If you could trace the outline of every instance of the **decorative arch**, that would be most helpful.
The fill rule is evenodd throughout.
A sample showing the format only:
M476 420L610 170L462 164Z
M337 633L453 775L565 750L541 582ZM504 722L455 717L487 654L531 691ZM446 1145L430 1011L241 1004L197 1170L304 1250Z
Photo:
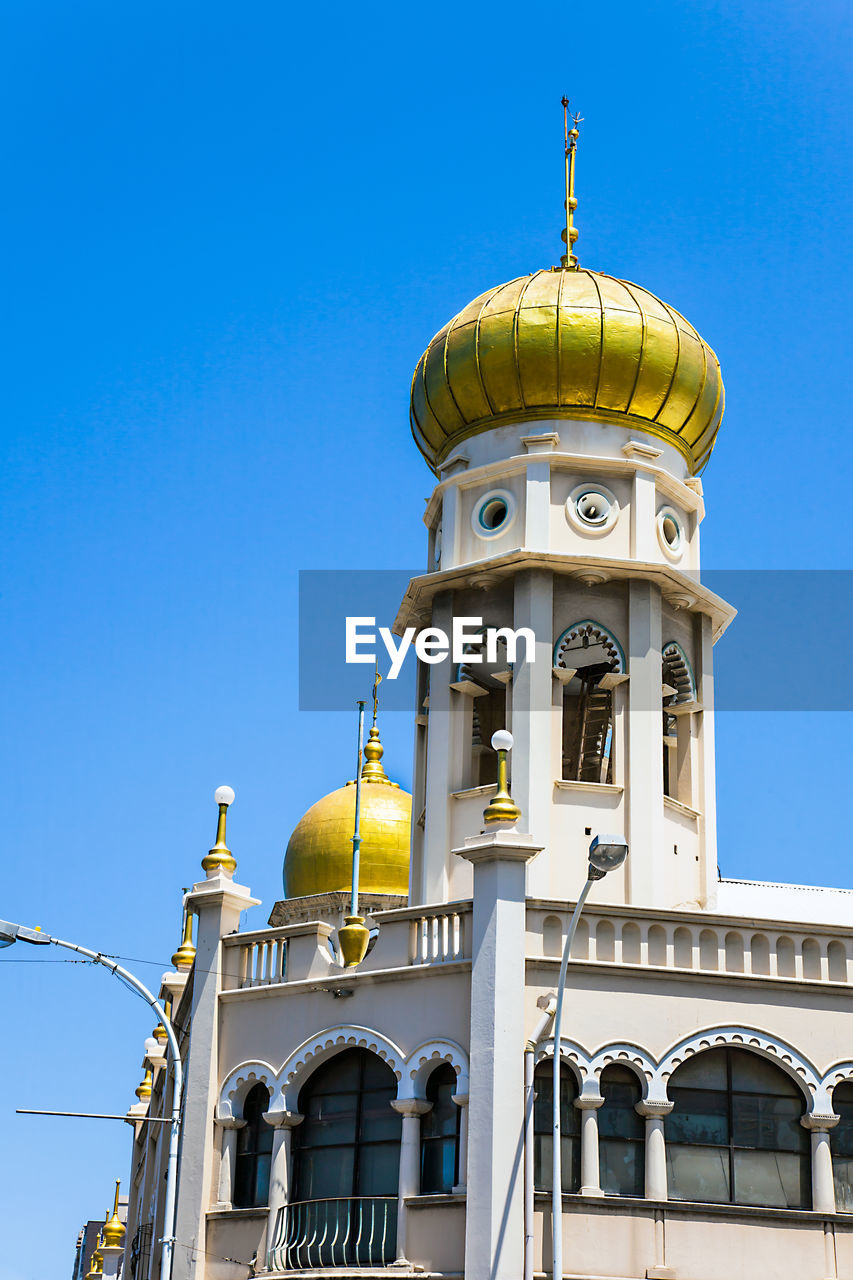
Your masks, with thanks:
M682 646L676 640L669 640L662 647L662 661L670 684L676 689L676 695L671 701L676 704L696 700L696 683L692 666Z
M262 1061L248 1061L235 1068L228 1076L221 1087L216 1110L218 1119L242 1119L245 1098L254 1086L259 1083L263 1084L269 1089L271 1100L275 1097L278 1082L276 1070L269 1064Z
M591 1062L587 1053L579 1044L561 1037L560 1045L561 1059L572 1071L577 1081L579 1094L597 1094L597 1079L592 1070ZM534 1062L537 1066L544 1060L554 1058L554 1041L551 1037L546 1040L540 1041L535 1052Z
M591 619L584 619L573 624L558 637L553 650L553 667L568 669L578 666L571 658L567 661L567 655L573 647L588 647L592 645L600 646L605 654L604 660L610 662L612 673L625 674L627 669L624 651L619 641L607 628Z
M824 1114L831 1106L828 1096L812 1063L785 1041L751 1029L730 1026L714 1028L699 1032L680 1041L660 1060L650 1084L649 1100L668 1101L667 1088L670 1077L679 1065L695 1055L709 1049L725 1047L746 1049L776 1064L791 1077L802 1093L808 1114Z
M403 1078L406 1059L402 1049L379 1032L357 1025L342 1025L330 1028L303 1042L285 1062L278 1074L278 1088L273 1108L296 1112L299 1093L303 1085L315 1068L342 1050L359 1047L374 1053L389 1064L399 1083Z
M468 1057L463 1048L455 1042L448 1040L430 1040L419 1046L409 1054L405 1064L405 1069L398 1091L399 1099L410 1098L425 1099L427 1082L433 1070L443 1062L448 1062L453 1067L457 1077L456 1094L460 1096L467 1095L469 1074Z
M821 1086L825 1091L830 1107L834 1089L839 1084L845 1082L853 1082L853 1059L833 1064L821 1078Z
M591 1069L598 1088L601 1074L608 1066L615 1065L625 1066L635 1074L642 1089L642 1099L647 1100L655 1073L656 1065L653 1058L639 1046L628 1043L620 1043L606 1046L598 1050L591 1060Z

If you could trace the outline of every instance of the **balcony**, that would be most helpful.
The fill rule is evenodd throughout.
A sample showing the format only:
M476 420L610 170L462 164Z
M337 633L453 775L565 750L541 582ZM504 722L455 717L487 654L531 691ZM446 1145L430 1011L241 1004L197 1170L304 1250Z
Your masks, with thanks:
M309 1200L291 1203L280 1210L267 1264L271 1271L296 1271L336 1268L363 1268L382 1267L394 1261L396 1255L397 1197L359 1197Z

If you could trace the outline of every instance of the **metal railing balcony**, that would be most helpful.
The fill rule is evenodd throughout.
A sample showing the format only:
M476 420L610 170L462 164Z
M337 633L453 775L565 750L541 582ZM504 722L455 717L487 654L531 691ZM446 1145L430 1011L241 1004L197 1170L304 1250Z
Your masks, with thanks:
M269 1251L268 1266L270 1270L298 1270L324 1268L382 1266L394 1261L396 1254L397 1198L387 1196L314 1199L287 1204L279 1211L272 1246Z

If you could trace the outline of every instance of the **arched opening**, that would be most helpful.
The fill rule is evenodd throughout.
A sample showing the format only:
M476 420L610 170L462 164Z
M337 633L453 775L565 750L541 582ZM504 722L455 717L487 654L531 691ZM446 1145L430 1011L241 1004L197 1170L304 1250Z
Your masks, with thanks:
M833 1091L833 1110L840 1118L838 1123L830 1132L830 1140L837 1212L853 1213L853 1082L845 1081L838 1084Z
M266 1086L259 1082L250 1089L243 1103L243 1119L247 1123L237 1131L236 1153L234 1173L233 1206L240 1208L268 1205L271 1156L274 1130L264 1119L264 1114L269 1108L270 1095Z
M690 805L692 800L691 762L690 753L691 717L679 709L696 703L695 683L689 660L677 641L669 641L663 646L662 655L663 776L664 794L672 799Z
M600 1077L600 1091L605 1100L598 1117L601 1188L608 1195L643 1197L644 1193L645 1175L645 1122L635 1109L642 1096L642 1088L636 1075L629 1067L613 1064L605 1068Z
M398 1091L395 1073L379 1056L359 1047L336 1054L313 1073L299 1093L298 1108L305 1120L294 1130L293 1171L293 1201L288 1205L287 1262L288 1268L377 1265L393 1260L396 1249L396 1214L402 1117L390 1106Z
M624 656L620 645L606 629L593 621L587 620L573 625L559 637L554 650L554 666L557 673L566 672L563 688L562 755L562 776L564 780L604 783L613 782L613 676L625 674Z
M550 1191L552 1184L553 1120L553 1061L546 1060L539 1063L534 1074L534 1185L536 1190ZM576 1192L580 1185L580 1114L574 1103L578 1095L578 1087L574 1074L565 1063L561 1063L560 1112L562 1192Z
M671 1079L668 1092L674 1108L665 1121L669 1192L671 1199L789 1208L810 1207L810 1167L808 1134L799 1122L804 1110L804 1096L787 1072L746 1049L725 1047L701 1052L677 1068Z
M426 1100L432 1104L430 1110L421 1118L421 1194L436 1194L450 1192L458 1181L458 1157L461 1110L453 1100L457 1082L456 1072L450 1063L444 1062L430 1074L426 1088Z

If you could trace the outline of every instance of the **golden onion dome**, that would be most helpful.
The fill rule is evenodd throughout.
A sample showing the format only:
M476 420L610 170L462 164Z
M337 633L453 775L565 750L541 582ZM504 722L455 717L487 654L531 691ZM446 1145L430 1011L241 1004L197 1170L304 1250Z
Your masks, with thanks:
M408 895L412 796L387 778L381 760L384 751L374 724L364 751L365 761L362 771L360 829L360 888L363 892L396 895ZM284 859L284 886L286 898L294 898L323 893L349 890L352 882L353 838L356 785L349 783L316 802L300 820L289 841Z
M541 270L491 289L467 305L432 340L416 367L411 392L411 425L417 444L434 470L462 440L508 421L566 418L594 419L623 424L627 429L644 431L679 448L694 474L709 458L725 405L719 361L711 348L678 312L641 287L598 272L570 267Z
M121 1221L118 1214L120 1181L116 1180L116 1185L114 1205L112 1215L108 1216L102 1229L103 1243L108 1247L117 1247L123 1244L126 1232L125 1226Z

